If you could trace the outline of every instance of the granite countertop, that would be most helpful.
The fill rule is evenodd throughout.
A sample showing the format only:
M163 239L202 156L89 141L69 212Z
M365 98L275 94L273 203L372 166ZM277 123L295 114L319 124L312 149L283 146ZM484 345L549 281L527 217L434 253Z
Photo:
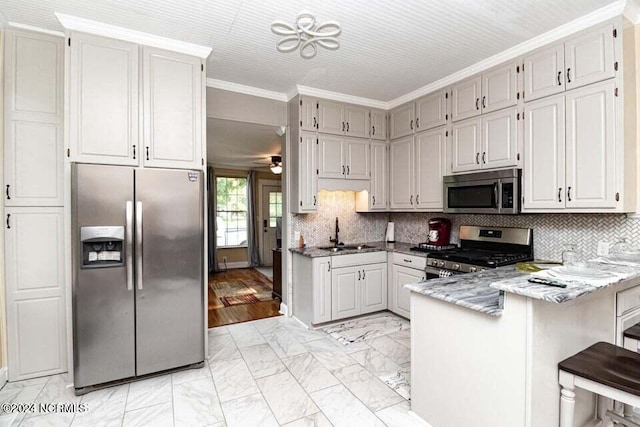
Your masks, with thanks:
M446 278L432 279L425 282L405 285L405 287L413 292L448 302L494 316L502 316L504 301L503 292L489 286L494 282L518 276L524 274L512 266L507 266L480 272L454 275Z
M349 244L350 245L363 245L372 246L369 248L344 250L337 252L333 252L321 249L318 247L296 248L291 248L288 250L294 253L313 258L316 257L339 256L343 255L376 252L384 251L389 252L394 252L418 256L426 258L428 253L409 250L416 245L409 243L398 242L394 243L379 242L369 242Z

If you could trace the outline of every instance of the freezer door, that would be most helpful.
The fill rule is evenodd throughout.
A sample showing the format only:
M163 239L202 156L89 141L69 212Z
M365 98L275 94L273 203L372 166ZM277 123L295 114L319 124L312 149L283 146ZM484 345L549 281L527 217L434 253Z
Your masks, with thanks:
M127 226L127 202L129 202L129 214L133 217L134 170L128 167L106 166L73 163L72 168L72 221L73 273L72 282L73 308L74 386L80 388L134 376L135 372L134 293L132 283L126 279L132 279L132 264L129 260L133 221ZM81 240L87 241L98 235L111 235L115 238L125 238L123 262L88 262ZM90 249L95 255L101 250L107 250L97 238L98 242ZM97 235L87 236L87 230L96 231ZM122 228L115 229L111 227L124 227L124 234ZM84 226L85 234L80 232Z
M137 376L204 361L204 293L205 285L203 277L203 181L201 172L181 170L136 169L136 320Z

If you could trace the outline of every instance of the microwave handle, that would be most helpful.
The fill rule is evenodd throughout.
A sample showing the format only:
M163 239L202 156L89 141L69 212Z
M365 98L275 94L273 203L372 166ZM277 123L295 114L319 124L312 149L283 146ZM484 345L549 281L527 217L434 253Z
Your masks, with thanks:
M501 183L500 181L496 181L498 182L494 183L494 196L496 204L496 208L500 213L501 209L501 204L499 198L499 185L501 188Z

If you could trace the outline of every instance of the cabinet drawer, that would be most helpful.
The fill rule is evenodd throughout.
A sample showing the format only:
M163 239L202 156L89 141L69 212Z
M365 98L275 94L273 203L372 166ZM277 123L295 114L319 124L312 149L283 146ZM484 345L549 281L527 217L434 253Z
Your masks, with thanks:
M617 316L621 316L625 313L637 308L640 307L640 285L632 288L617 293Z
M423 257L398 253L392 253L392 263L394 264L403 266L414 269L424 269L426 266L426 257Z
M387 253L383 251L379 252L375 252L359 254L351 254L345 255L333 256L331 263L333 269L338 268L352 266L359 266L367 264L382 263L387 261Z

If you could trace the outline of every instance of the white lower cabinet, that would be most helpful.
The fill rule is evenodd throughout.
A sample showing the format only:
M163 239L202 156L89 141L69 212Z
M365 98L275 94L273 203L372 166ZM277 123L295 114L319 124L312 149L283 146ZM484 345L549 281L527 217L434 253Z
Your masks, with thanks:
M386 262L368 265L347 267L333 269L331 278L332 284L332 320L355 316L387 309L387 291L386 286L387 266Z
M389 287L389 310L410 320L410 291L404 285L422 282L426 280L426 275L423 269L416 269L394 264L392 264Z
M20 380L63 372L67 370L64 277L64 222L63 207L8 207L5 211L5 244L8 350L8 377L10 381Z
M360 285L361 291L361 314L383 310L387 308L387 263L381 263L379 264L367 265L363 267L362 273L363 275Z

